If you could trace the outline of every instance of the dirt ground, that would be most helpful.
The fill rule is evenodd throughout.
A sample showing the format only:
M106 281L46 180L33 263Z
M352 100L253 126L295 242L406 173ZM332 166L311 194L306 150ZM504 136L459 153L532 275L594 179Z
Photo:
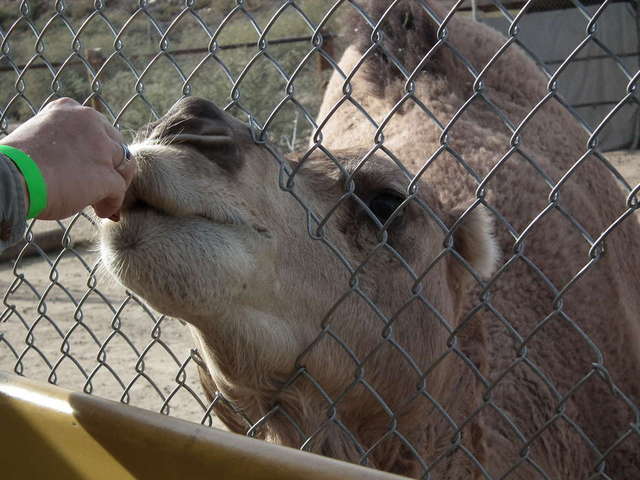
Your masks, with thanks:
M0 370L20 373L35 380L50 381L66 388L82 391L190 420L200 422L208 406L198 382L194 362L190 359L191 337L187 327L175 319L165 318L149 309L131 296L101 268L95 244L95 226L84 217L80 217L69 231L71 245L64 250L56 249L47 253L40 251L34 256L22 256L16 264L14 259L0 263L0 293L3 297L0 320ZM60 237L68 223L40 222L35 231L36 237L44 232L46 244L54 231Z
M606 156L625 178L630 185L634 187L640 183L640 150L631 151L625 150L624 151L608 152Z
M204 416L207 405L197 379L194 361L190 360L191 338L187 327L177 320L160 316L132 297L101 268L94 242L96 228L87 217L79 217L69 229L69 223L36 222L34 233L48 253L31 248L37 255L26 256L24 251L16 264L15 260L24 245L0 256L0 294L4 300L0 312L0 369L19 373L34 379L53 382L70 389L87 391L93 394L198 422L212 420ZM630 152L612 152L608 157L632 186L640 184L640 151ZM60 250L61 239L68 248ZM68 236L62 237L67 227Z

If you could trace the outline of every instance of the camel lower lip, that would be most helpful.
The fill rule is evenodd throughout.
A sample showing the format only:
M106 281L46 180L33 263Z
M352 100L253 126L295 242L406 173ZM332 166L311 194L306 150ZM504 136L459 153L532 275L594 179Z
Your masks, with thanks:
M109 245L113 253L128 254L134 252L144 252L159 241L166 245L170 245L176 231L181 233L194 228L201 233L211 238L224 237L228 228L240 227L239 225L220 222L199 215L183 216L170 215L154 208L139 206L122 211L119 223L108 222L104 225Z
M156 214L154 215L178 219L203 220L214 224L223 225L237 225L242 222L232 221L225 219L213 218L209 216L195 212L190 214L186 213L178 214L173 214L164 210L155 207L142 201L137 201L135 204L121 211L121 218L125 219L129 216L133 215Z

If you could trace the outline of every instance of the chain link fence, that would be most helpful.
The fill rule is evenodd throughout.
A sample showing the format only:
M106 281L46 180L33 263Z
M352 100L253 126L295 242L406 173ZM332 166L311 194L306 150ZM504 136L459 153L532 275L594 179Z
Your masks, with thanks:
M257 141L272 153L286 179L268 179L299 201L298 227L328 248L348 273L339 298L328 301L314 341L300 352L277 393L256 411L216 393L210 398L200 385L198 367L207 367L184 322L159 314L117 283L102 266L96 244L97 221L87 212L63 222L31 222L23 243L3 255L0 265L0 291L4 292L0 320L0 369L209 425L232 430L420 478L486 478L557 478L624 479L640 477L640 420L639 401L640 327L638 306L636 253L610 250L636 231L640 159L631 155L624 165L603 154L598 141L623 112L638 122L638 51L615 52L598 35L609 11L617 4L637 23L638 2L561 2L577 12L583 35L561 62L546 63L519 36L519 26L541 7L533 0L512 5L491 0L472 6L501 17L509 25L501 48L482 53L482 65L455 46L455 18L473 15L469 2L430 4L423 0L373 2L294 0L49 2L25 1L0 3L0 129L6 134L53 99L68 95L101 111L130 138L142 125L161 117L176 100L189 95L207 98L250 125ZM359 194L349 184L333 209L322 215L292 188L297 171L287 168L280 152L298 151L303 163L315 151L339 166L324 128L343 104L351 105L372 133L358 170L377 154L387 155L408 179L407 199L442 228L449 242L424 271L418 271L389 243L386 223L370 255L359 263L325 237L334 210ZM451 236L476 209L485 209L493 220L503 256L489 281L472 272L476 288L463 310L450 319L421 289L449 256L469 271L474 268L457 252ZM615 100L599 118L586 120L564 95L568 87L565 76L586 48L597 48L624 81ZM545 96L529 100L529 110L514 121L484 85L494 69L517 45L532 56L548 80ZM563 149L557 172L526 150L528 125L550 103L567 113L586 135L580 152ZM466 79L469 94L444 122L416 93L422 70L440 52L450 52ZM384 131L404 108L419 108L438 133L437 146L412 170L395 150L398 142ZM503 128L504 145L476 145L494 159L486 171L468 159L455 144L456 123L480 104ZM471 196L454 222L419 197L415 186L439 166L445 157ZM384 112L369 112L350 86L360 67L380 57L382 68L393 69L403 87ZM377 251L392 257L413 285L392 311L377 302L360 279ZM403 49L390 50L384 23L400 11L423 15L435 26L431 45L419 45L420 65L403 65ZM366 352L343 339L340 305L355 297L379 323L378 342ZM510 189L502 183L518 156L520 173L540 185L529 207L514 197L510 202L522 206L527 217L513 219L490 192ZM403 313L419 306L444 341L426 361L409 346L413 332L402 332ZM328 344L340 350L340 367L350 378L336 394L307 365ZM564 271L548 271L535 232L549 221L557 222L572 239L567 248L557 236L546 238L567 258ZM399 365L397 387L411 383L416 387L395 404L375 384L382 372L370 371L382 352L393 352L389 365ZM316 423L305 424L283 399L302 390L320 398ZM356 28L368 31L352 75L338 63ZM354 398L366 398L365 407L378 415L355 428L345 409ZM466 387L452 399L437 389L438 378L459 377ZM340 86L334 105L317 114L331 74ZM505 312L501 296L519 288L523 305ZM560 123L549 126L549 141L536 154L553 153ZM556 338L565 340L566 356L551 353L548 347ZM345 439L342 449L332 450L324 440L333 434ZM585 189L580 201L563 201L569 189ZM588 426L593 418L611 418L601 432ZM602 317L600 308L617 295L611 315ZM486 353L468 346L471 338L481 337ZM403 13L402 25L410 30L418 20ZM601 205L599 221L592 220L590 205ZM600 275L607 268L617 269L618 277ZM582 171L598 175L577 183ZM566 376L557 375L559 364L566 368ZM460 398L474 397L461 408ZM415 418L405 412L421 410Z

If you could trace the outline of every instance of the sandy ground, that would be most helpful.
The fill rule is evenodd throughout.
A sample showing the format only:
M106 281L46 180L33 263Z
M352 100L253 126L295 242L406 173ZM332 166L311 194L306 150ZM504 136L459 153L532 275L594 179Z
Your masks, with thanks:
M3 297L0 320L0 369L20 373L30 378L53 382L70 389L89 392L104 397L199 422L203 417L207 404L198 382L194 362L190 359L191 337L187 327L177 320L164 317L150 310L130 295L101 268L94 242L96 227L84 217L80 217L68 232L73 246L31 256L22 256L16 264L14 259L0 263L0 293ZM36 235L44 231L64 233L62 226L52 222L39 222Z
M96 228L86 217L79 217L63 238L69 223L37 222L33 233L52 249L47 253L41 251L30 257L18 248L4 255L5 260L0 262L0 291L4 304L0 309L0 370L17 372L38 380L49 381L74 390L84 390L100 396L199 422L203 419L206 403L198 382L194 362L190 360L191 339L188 329L177 320L165 318L151 311L129 294L100 268L98 255L92 244ZM608 157L633 187L640 182L640 151L611 153ZM60 251L61 237L68 247Z
M607 157L625 178L630 185L634 187L640 183L640 153L639 149L634 151L628 151L608 152Z

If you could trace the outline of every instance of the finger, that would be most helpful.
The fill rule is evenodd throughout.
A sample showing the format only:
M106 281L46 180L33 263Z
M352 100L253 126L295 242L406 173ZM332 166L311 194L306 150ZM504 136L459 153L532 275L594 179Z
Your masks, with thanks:
M104 197L91 204L97 215L102 218L107 218L119 212L123 204L128 186L127 182L119 172L108 171L104 176L104 180L103 187Z
M58 108L65 105L72 106L79 106L80 104L76 101L68 97L63 97L52 101L46 104L40 111L44 111L53 108Z
M116 170L122 177L125 181L127 187L130 185L137 171L137 163L133 157L119 166Z
M101 218L108 218L117 215L121 209L125 194L125 190L121 184L119 189L114 193L94 204L92 206L97 216Z
M112 159L113 163L113 167L124 180L128 186L131 182L137 169L136 162L128 148L125 144L119 143L115 144L119 153L115 155L115 159Z
M107 119L105 115L90 107L82 107L92 111L91 112L102 125L103 125L105 134L113 140L118 143L123 143L124 139L121 132Z
M105 132L107 136L113 140L118 143L124 143L124 138L121 132L110 123L104 116L100 115L103 120Z

